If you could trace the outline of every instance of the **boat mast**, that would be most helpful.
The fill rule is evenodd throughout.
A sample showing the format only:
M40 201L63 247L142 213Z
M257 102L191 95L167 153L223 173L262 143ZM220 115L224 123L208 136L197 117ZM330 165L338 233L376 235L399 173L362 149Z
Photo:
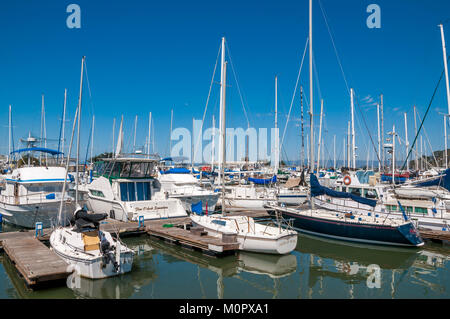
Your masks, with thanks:
M347 168L351 169L350 168L350 158L351 154L350 143L350 121L348 121L347 138Z
M408 152L409 146L408 135L407 118L407 114L405 111L404 115L405 131L405 142L406 150L405 157L405 161L407 161ZM407 162L407 171L409 171L409 166Z
M81 118L82 96L82 92L83 76L84 66L85 56L83 56L82 59L81 65L80 86L80 90L78 104L78 113L77 118L78 116L77 123L78 121L77 134L77 145L76 166L76 177L75 179L76 183L75 206L77 209L78 205L78 200L79 174L79 162L80 140L80 124Z
M415 148L416 148L415 157L415 161L416 171L420 170L419 169L418 156L418 143L416 143ZM416 111L416 107L415 104L413 108L414 110L414 118L415 134L417 137L417 128Z
M395 183L395 140L396 136L395 131L395 125L393 126L392 137L392 181L394 185Z
M380 104L381 112L381 139L383 145L384 143L384 119L383 102L383 95L382 93L380 97L381 101L381 106ZM382 147L382 168L384 171L385 161L385 154L384 147Z
M313 64L313 50L312 43L313 45L312 30L312 0L309 0L309 72L310 106L310 146L311 150L310 152L311 174L314 170L314 131L313 110L313 68L312 70ZM311 205L311 213L315 207L313 199L311 195L310 201Z
M321 99L321 107L320 116L319 133L318 149L317 166L317 172L319 172L320 168L321 143L322 141L322 127L323 109L323 99Z
M12 132L11 131L12 122L11 113L11 105L9 105L9 130L8 147L8 151L7 162L10 163L11 145Z
M301 109L301 165L303 170L304 164L304 155L305 157L304 150L304 128L303 109L303 90L301 85L300 90Z
M334 153L333 158L333 169L336 170L336 135L334 135L333 140L333 151L334 149L333 155Z
M275 175L278 173L279 161L279 143L278 139L279 135L278 136L277 119L278 115L277 108L277 76L275 76L275 153L274 160L275 158L274 169L274 173Z
M223 96L224 90L223 85L224 87L224 76L225 54L225 37L222 37L221 50L221 79L220 83L221 87L220 94L220 107L219 128L220 132L219 147L219 171L220 173L218 177L218 184L221 184L222 178L222 174L224 162L223 160L224 158L223 154L225 149L224 145L225 139L225 127L223 126L224 116L224 100Z
M136 153L136 135L137 125L138 117L136 114L135 118L134 133L133 148L133 153Z
M91 140L91 165L93 162L93 151L94 135L95 118L95 115L93 115L92 123Z
M447 58L445 40L444 34L443 23L438 26L440 27L442 44L443 54L444 65L446 81L447 105L448 103L448 113L450 116L450 94L449 79L447 62ZM446 170L448 168L447 153L447 143L446 122L446 115L444 115L444 123L445 137L444 135L445 143L445 166Z
M172 132L173 118L173 108L171 111L171 120L170 124L169 141L169 157L171 156L172 144L171 136Z
M380 127L380 106L381 105L377 104L377 118L378 136L378 153L380 157L381 155L381 144ZM378 172L382 171L381 170L381 162L379 157L378 159Z
M215 125L215 118L213 114L212 117L212 143L211 166L211 172L215 171L214 170L214 164L215 146L215 130L216 132Z
M150 111L149 113L148 136L147 153L148 154L147 158L150 158L150 149L151 133L151 126L152 114Z
M352 155L352 168L355 169L356 169L356 154L355 135L355 130L354 117L354 113L353 88L350 89L351 101L351 117L352 133L351 131L352 137L352 149L351 147Z
M113 122L112 135L112 158L116 157L115 156L115 124L116 120L117 119L113 118Z
M67 89L65 89L64 98L63 114L62 125L61 143L61 150L64 154L64 147L65 147L64 143L65 139L65 122L66 112L67 94ZM64 160L64 156L62 156L62 160Z
M226 78L226 74L227 62L224 62L223 69L222 77L223 81L221 83L222 110L221 115L222 120L221 123L222 124L221 129L221 140L222 150L221 154L222 156L221 160L222 190L222 215L224 215L226 211L225 204L225 182L224 169L226 161L226 145L225 130L226 126L225 121L225 108Z

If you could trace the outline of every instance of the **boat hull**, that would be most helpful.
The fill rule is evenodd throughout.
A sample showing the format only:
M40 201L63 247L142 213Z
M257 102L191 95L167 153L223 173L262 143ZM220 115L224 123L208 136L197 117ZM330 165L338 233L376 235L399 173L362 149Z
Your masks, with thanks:
M403 246L422 246L423 242L416 232L412 223L407 223L397 227L385 225L375 225L351 222L339 221L322 218L315 216L308 216L305 214L300 214L279 209L279 211L285 220L292 220L293 224L293 228L301 232L326 237L348 241L360 242L373 244ZM276 215L274 211L268 211L272 216Z
M57 224L57 222L60 205L60 201L53 201L47 203L14 205L3 203L0 204L0 212L3 216L3 221L20 227L29 228L35 228L35 224L40 221L43 225L43 228L48 228ZM75 203L71 201L64 204L62 214L62 224L67 225L72 217L75 210Z

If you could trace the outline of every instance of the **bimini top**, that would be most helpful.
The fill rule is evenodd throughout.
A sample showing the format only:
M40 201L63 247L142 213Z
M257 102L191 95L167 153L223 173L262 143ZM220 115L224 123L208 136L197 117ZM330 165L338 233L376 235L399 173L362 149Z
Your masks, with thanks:
M36 147L32 147L34 148L26 148L13 151L9 154L17 153L28 152L35 152L33 151L48 153L53 155L62 154L64 153L62 152L46 148Z

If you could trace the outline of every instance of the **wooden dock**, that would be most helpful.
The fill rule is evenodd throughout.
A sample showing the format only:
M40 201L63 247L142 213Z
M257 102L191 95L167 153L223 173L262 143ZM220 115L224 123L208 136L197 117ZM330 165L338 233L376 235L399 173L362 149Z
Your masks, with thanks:
M428 240L440 242L446 242L450 243L450 231L429 230L426 229L419 229L419 233L421 237L425 240Z
M31 236L29 232L18 232L16 233L2 233L1 246L28 286L33 287L41 286L52 282L65 280L71 274L67 270L68 264L65 262L38 239Z
M35 289L46 284L56 283L65 281L70 274L67 270L68 264L64 261L51 250L42 242L48 242L52 229L45 229L36 236L36 230L29 230L0 233L0 250L2 248L26 283L28 287ZM163 240L168 243L177 245L190 250L198 250L208 256L219 257L232 254L239 248L236 238L220 238L209 236L200 230L191 228L192 224L189 217L155 220L146 220L142 226L137 222L124 222L108 219L100 223L100 230L108 231L113 236L125 237L145 234ZM235 211L225 213L230 216L237 215L244 215L259 219L264 219L270 217L266 211Z

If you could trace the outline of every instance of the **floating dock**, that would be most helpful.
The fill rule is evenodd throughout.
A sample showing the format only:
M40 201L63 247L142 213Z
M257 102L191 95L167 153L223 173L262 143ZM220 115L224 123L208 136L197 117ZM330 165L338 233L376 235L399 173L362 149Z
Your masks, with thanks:
M429 230L419 228L419 233L421 237L425 240L429 240L437 242L441 242L450 243L450 231Z
M47 228L41 231L31 230L0 233L0 248L4 251L28 286L33 289L46 285L55 284L64 282L71 273L67 271L69 265L43 243L48 241L52 230ZM220 238L209 236L201 229L191 226L191 221L189 217L154 220L148 220L141 224L137 222L124 222L108 219L100 223L100 230L109 231L113 237L118 235L122 237L146 234L172 244L178 245L189 250L199 250L206 255L217 257L233 254L238 250L239 246L235 238ZM251 217L265 219L270 217L266 211L247 211L245 212L231 212L226 215L246 215Z

